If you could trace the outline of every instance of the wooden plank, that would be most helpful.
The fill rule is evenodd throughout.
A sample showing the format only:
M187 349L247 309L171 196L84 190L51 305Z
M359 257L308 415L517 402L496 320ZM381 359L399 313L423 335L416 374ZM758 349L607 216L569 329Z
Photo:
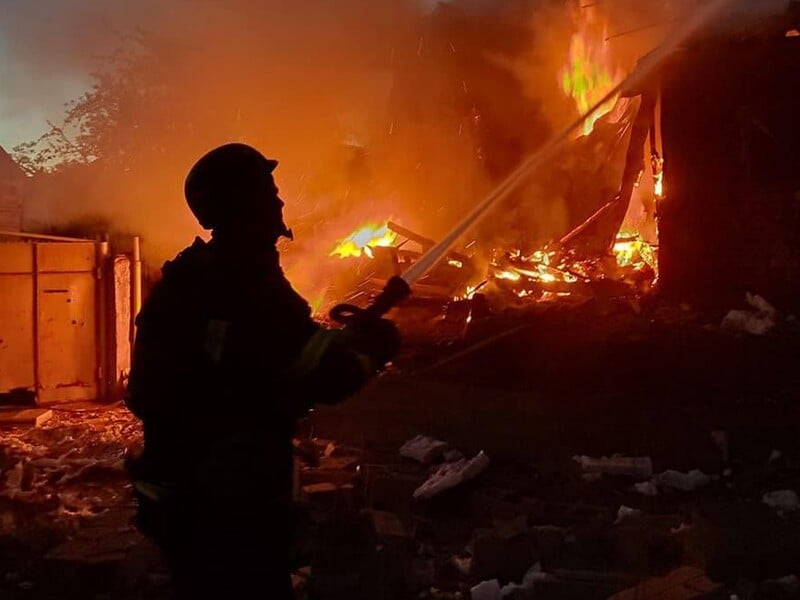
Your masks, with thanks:
M7 427L25 426L32 427L39 427L47 421L53 416L53 411L48 409L33 409L28 408L24 409L0 409L0 428Z

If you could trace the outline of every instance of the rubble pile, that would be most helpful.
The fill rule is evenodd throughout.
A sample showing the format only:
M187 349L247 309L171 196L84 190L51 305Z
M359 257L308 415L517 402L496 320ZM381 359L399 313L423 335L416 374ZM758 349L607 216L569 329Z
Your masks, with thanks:
M122 405L110 408L97 406L81 409L53 410L53 416L38 427L17 427L0 431L0 498L44 507L55 516L90 516L99 514L127 499L127 494L121 487L126 478L124 470L124 459L126 448L141 439L140 423Z
M384 451L381 460L352 467L348 502L326 503L329 512L318 524L316 545L341 544L340 552L328 548L309 557L304 586L316 598L355 597L436 598L488 600L538 598L730 598L774 598L768 593L795 589L800 571L800 515L796 491L800 486L800 463L782 457L777 464L766 455L761 466L734 464L723 457L721 472L706 474L699 469L679 470L648 456L576 457L572 462L553 456L526 466L487 461L479 476L430 496L418 492L437 479L437 473L471 462L463 458L449 464L443 456L450 444L423 434L400 445L399 460ZM335 533L347 527L361 532L359 541ZM360 460L376 460L370 451L361 449ZM321 500L314 495L304 498L312 506ZM441 464L430 466L432 452Z

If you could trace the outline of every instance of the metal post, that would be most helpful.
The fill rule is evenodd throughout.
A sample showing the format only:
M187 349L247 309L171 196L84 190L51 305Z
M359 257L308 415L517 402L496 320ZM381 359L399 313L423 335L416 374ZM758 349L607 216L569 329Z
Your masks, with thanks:
M133 345L136 331L135 320L141 309L142 305L142 277L141 246L139 236L133 236L133 252L131 270L131 286L132 300L131 307L132 311L131 320L131 333L130 340Z
M97 353L98 367L97 372L98 400L106 400L109 390L110 377L109 368L110 350L111 346L109 332L110 313L108 299L108 259L110 252L110 248L107 234L97 244L97 261L95 275L97 290L98 307L97 312L97 336L98 344Z

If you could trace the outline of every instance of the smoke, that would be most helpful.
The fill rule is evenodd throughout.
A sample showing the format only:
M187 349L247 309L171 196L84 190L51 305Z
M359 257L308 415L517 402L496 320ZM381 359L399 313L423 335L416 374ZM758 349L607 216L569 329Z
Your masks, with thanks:
M11 66L1 71L5 112L38 105L37 114L52 115L54 108L46 98L64 98L64 87L89 86L90 76L130 33L140 31L152 56L142 61L119 122L104 133L103 141L127 157L124 171L97 164L44 178L35 184L24 215L30 228L59 229L77 222L145 236L147 259L156 264L171 256L199 232L182 199L183 178L195 159L211 147L230 141L246 141L281 162L275 175L286 203L287 221L299 237L283 255L290 276L303 293L318 295L328 254L337 241L361 225L393 219L430 237L440 236L500 179L568 119L574 118L574 107L560 90L558 72L565 59L574 25L561 0L457 0L444 4L423 0L170 0L69 0L0 0L0 45ZM538 209L509 211L517 221L529 223L539 238L560 234L567 220L561 201L542 201ZM642 22L641 9L621 10L612 27Z

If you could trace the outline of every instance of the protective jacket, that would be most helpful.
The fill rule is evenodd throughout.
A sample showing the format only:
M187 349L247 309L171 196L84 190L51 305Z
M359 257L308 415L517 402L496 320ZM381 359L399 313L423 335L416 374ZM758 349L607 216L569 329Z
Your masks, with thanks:
M276 249L262 253L242 252L213 240L209 244L199 239L163 268L163 279L154 287L137 321L137 332L127 405L144 423L145 449L142 461L148 476L155 481L180 482L211 454L235 440L247 439L262 460L259 470L275 469L285 482L291 450L291 435L296 418L313 402L335 403L356 391L369 375L363 357L345 342L339 332L322 329L312 320L309 305L293 290L279 267Z

